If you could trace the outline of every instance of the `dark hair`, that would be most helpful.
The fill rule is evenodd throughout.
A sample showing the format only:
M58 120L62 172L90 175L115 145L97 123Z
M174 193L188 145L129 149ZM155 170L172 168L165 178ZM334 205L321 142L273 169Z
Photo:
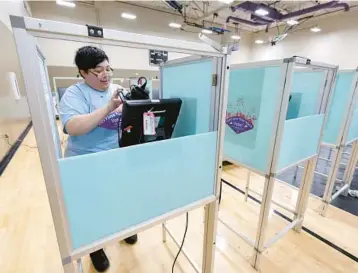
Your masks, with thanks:
M105 52L103 50L96 47L90 46L85 46L78 49L75 56L75 63L78 69L79 70L83 70L86 72L90 69L95 68L97 65L105 60L109 61L109 59Z

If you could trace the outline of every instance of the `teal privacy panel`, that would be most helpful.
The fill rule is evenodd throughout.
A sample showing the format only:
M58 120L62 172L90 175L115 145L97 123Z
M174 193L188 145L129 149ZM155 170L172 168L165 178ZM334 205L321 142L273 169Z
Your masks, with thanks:
M322 87L326 78L325 72L321 71L315 71L305 72L295 71L292 76L291 89L291 93L292 97L290 102L289 102L286 119L289 119L318 114L318 109L319 101L322 99L320 93Z
M214 195L217 131L203 134L138 145L92 154L68 158L59 160L62 189L69 223L73 247L75 249L84 246L130 227L136 225L210 196Z
M328 111L328 115L324 131L323 142L334 145L340 144L340 140L338 138L340 130L344 126L346 117L345 113L349 107L350 102L352 93L352 83L354 75L354 72L338 72L336 79L335 87L333 91L333 95L331 99L330 107Z
M285 168L301 161L316 154L317 154L321 129L323 124L324 114L308 116L305 117L288 120L285 121L283 134L280 149L279 157L276 169L276 173Z
M358 108L356 104L356 108L353 114L353 115L350 126L349 128L347 137L346 142L347 144L357 139L358 139Z
M280 84L281 71L280 66L269 67L236 69L231 70L230 75L226 121L225 132L224 153L225 157L252 168L266 173L268 164L270 145L271 141L274 136L273 124L277 107L280 107L279 98L282 91Z
M195 62L167 67L162 67L162 78L163 98L172 98L174 97L182 99L182 105L179 117L173 133L173 137L178 137L201 133L209 132L210 128L212 89L212 81L213 67L212 60L204 60Z

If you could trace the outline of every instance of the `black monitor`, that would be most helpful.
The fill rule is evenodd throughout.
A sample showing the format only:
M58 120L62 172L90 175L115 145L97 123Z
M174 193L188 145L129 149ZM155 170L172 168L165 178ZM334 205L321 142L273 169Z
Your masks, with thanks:
M170 99L152 100L126 100L123 104L121 128L121 132L120 147L124 147L144 143L168 139L170 139L177 121L182 102L181 99L175 98ZM143 125L143 115L149 112L154 113L155 123L155 135L145 135Z

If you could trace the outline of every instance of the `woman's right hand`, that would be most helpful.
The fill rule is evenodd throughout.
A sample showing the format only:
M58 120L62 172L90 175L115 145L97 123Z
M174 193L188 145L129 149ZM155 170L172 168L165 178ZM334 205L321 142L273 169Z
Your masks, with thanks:
M110 101L108 102L107 107L109 112L113 112L115 110L123 103L119 96L118 91L120 90L116 90L113 94Z

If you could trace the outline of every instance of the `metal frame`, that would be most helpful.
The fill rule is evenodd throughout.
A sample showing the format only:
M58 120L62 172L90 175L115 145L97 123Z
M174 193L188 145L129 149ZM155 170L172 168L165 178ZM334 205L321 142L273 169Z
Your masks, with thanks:
M205 206L205 218L202 273L212 273L214 268L215 240L218 205L218 198L222 165L221 160L221 152L223 145L223 130L224 132L228 80L229 60L226 48L218 50L206 44L157 37L107 29L103 30L104 38L97 38L89 37L87 27L80 25L24 17L10 16L14 36L25 86L42 165L45 181L64 271L66 273L75 273L73 261L77 260L79 273L82 269L81 257L108 244L127 237L190 211L201 206ZM63 195L61 188L59 169L56 152L56 144L51 133L51 120L48 114L36 52L37 50L36 37L85 42L135 48L142 48L147 49L151 48L200 55L217 58L220 76L220 83L215 91L219 93L215 96L220 101L215 105L218 122L212 128L218 130L216 171L214 195L208 197L150 220L117 233L76 250L72 249L71 237Z
M178 65L186 63L184 64L187 64L194 63L201 60L209 60L210 58L206 56L201 56L195 55L193 56L189 56L176 59L171 60L161 64L160 67L160 68L165 67L169 67Z
M270 60L266 61L252 62L236 64L231 65L231 69L236 69L241 68L239 69L248 68L259 68L263 66L280 66L285 61L282 59L279 59L275 60Z
M309 68L318 68L326 70L326 82L322 84L322 93L331 93L336 74L338 67L335 66L312 62L309 64L300 63L295 57L290 59L278 60L244 64L235 65L231 68L248 68L281 65L281 80L280 87L281 93L279 96L279 105L276 109L275 117L273 125L274 127L274 132L271 138L270 150L267 171L265 174L252 168L248 168L245 192L245 200L246 202L250 190L262 197L257 232L255 240L250 239L245 235L236 231L221 219L219 219L220 222L254 248L254 255L251 263L254 268L260 270L260 260L264 250L270 247L288 232L293 229L299 233L302 228L302 224L310 193L310 188L312 183L314 171L319 151L319 145L315 154L297 163L306 162L305 173L301 185L295 208L291 208L283 204L272 199L274 184L276 178L276 174L282 170L276 170L280 149L281 141L283 134L284 122L285 122L291 86L291 80L295 66L301 66ZM294 214L293 222L289 224L272 238L265 243L265 232L267 225L269 212L271 203L272 203L287 211ZM265 177L263 193L261 194L249 188L251 171ZM325 115L321 130L319 143L321 142L327 116ZM233 161L226 157L226 160L240 166L247 167L238 162ZM322 96L321 100L328 99L328 97ZM317 114L323 112L319 108Z
M222 57L222 53L207 44L181 40L145 35L109 29L103 29L104 39L92 38L88 36L88 30L86 26L69 23L26 17L21 17L24 21L22 24L27 30L31 34L37 37L54 39L52 38L57 38L65 40L81 42L88 42L94 44L99 44L114 45L126 47L142 48L147 49L154 46L159 50L172 51L180 53L186 53L190 55L198 55Z

